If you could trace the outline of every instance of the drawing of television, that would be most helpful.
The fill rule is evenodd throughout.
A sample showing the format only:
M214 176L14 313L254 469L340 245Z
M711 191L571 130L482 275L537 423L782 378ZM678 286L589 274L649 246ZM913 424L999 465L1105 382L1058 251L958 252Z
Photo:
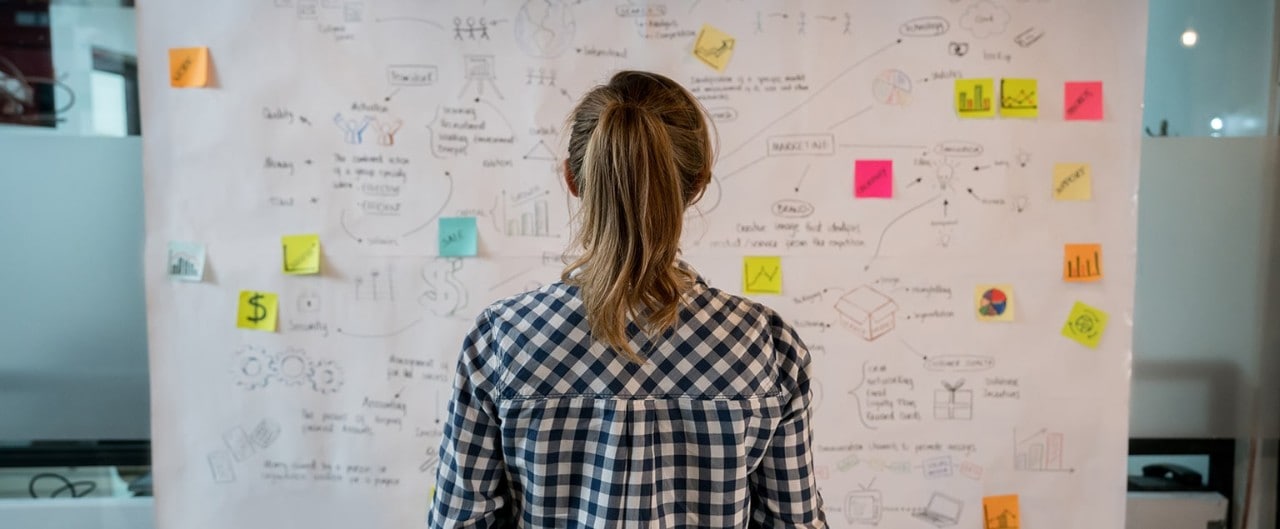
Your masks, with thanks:
M876 525L880 522L883 509L882 505L881 492L877 490L863 490L851 492L847 495L844 510L845 517L849 523L855 524Z

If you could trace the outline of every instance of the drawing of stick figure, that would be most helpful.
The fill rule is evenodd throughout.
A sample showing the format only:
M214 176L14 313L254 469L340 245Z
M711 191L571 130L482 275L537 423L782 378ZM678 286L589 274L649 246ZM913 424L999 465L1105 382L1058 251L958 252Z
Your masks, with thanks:
M404 123L399 119L384 121L375 119L372 122L378 133L377 141L379 145L388 146L394 145L394 136Z
M475 34L476 30L474 17L468 17L466 20L468 38L471 40L475 40Z
M491 40L487 31L487 24L485 18L481 17L479 20L479 28L481 31L481 39L486 40Z
M342 117L341 113L337 113L334 118L334 122L344 134L344 141L349 144L357 145L362 143L362 136L369 123L371 118L367 116L360 120L347 120Z
M455 40L463 40L462 35L462 30L461 26L462 22L461 18L457 17L454 17L453 21L455 28Z

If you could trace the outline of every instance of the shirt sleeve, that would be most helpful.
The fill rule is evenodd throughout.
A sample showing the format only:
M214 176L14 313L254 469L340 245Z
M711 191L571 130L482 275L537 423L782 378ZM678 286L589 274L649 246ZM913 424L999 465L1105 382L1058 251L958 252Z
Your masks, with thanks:
M776 315L771 318L775 352L779 365L780 383L792 390L789 402L784 405L782 418L775 431L761 463L749 477L752 499L752 527L767 528L827 528L826 521L813 467L811 421L811 362L807 348L792 328L784 323Z
M496 407L491 396L496 380L492 378L494 357L492 334L493 327L489 311L484 311L464 340L456 372L439 454L440 461L435 492L426 525L431 529L513 527L512 510L513 503L505 474Z

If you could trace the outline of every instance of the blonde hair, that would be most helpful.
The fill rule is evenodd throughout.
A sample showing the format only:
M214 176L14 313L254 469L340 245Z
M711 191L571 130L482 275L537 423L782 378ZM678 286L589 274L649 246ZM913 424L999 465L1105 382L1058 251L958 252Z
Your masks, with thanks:
M570 139L567 165L582 200L581 225L576 241L583 253L565 267L561 279L580 288L593 338L606 344L636 363L646 361L629 346L627 324L634 321L643 332L653 334L669 329L676 322L682 297L694 280L692 273L675 265L686 208L700 198L711 176L712 155L711 142L704 110L689 92L667 77L648 72L622 71L586 94L569 117Z

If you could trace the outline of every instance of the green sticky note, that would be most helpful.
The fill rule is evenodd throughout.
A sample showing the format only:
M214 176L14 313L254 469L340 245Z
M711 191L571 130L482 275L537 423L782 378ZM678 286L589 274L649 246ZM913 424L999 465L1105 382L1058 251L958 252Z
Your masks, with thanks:
M475 217L448 217L439 219L438 248L438 255L445 257L464 257L477 255L478 242L477 229L477 222Z
M782 294L782 281L781 258L777 256L746 256L744 260L743 291L747 293L760 294Z
M1107 326L1109 315L1104 311L1081 302L1076 302L1073 307L1062 330L1062 335L1091 348L1097 347Z
M282 237L283 257L283 271L287 274L318 274L320 270L320 240L317 234L306 234L304 235L290 235Z

